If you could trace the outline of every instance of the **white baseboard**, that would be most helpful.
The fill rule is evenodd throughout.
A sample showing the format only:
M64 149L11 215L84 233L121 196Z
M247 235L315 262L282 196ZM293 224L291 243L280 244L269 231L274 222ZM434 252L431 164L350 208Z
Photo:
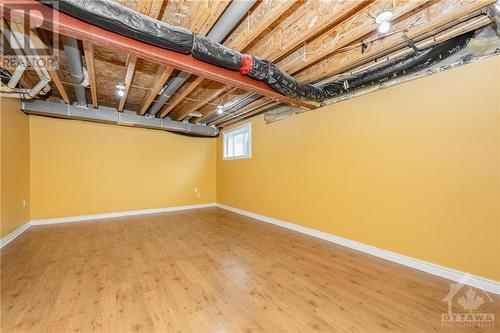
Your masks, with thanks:
M202 204L178 206L161 208L128 211L99 214L76 216L47 219L32 220L26 223L11 233L1 239L0 240L0 249L16 238L32 226L46 225L51 224L63 223L78 222L91 221L111 218L120 217L140 215L153 214L178 211L211 207L215 207L217 203L205 203L207 204Z
M152 214L178 211L211 207L215 207L217 203L206 203L208 204L187 205L162 208L139 210L116 212L100 214L88 215L75 216L58 218L46 219L32 220L30 225L34 226L52 224L63 223L76 222L91 221L96 220L130 216Z
M478 286L484 290L490 292L500 295L500 282L477 276L414 258L402 255L359 242L351 240L313 229L273 218L236 208L222 204L217 204L217 207L242 215L289 229L318 238L350 248L359 251L400 264L454 281L470 285L477 288Z
M29 229L31 225L30 222L28 222L24 224L17 229L10 233L6 236L0 239L0 249L12 241L24 232Z
M469 277L476 283L468 283L473 286L478 288L478 285L486 291L500 295L500 282L495 281L470 274L396 253L320 231L284 221L218 203L206 203L208 204L189 205L161 208L129 211L77 216L48 219L38 220L33 220L26 223L0 240L0 248L2 248L31 227L33 226L62 223L90 221L110 218L161 213L212 207L217 207L259 220L289 229L334 243L378 257L410 267L435 275L451 280L467 284L464 280L465 275Z

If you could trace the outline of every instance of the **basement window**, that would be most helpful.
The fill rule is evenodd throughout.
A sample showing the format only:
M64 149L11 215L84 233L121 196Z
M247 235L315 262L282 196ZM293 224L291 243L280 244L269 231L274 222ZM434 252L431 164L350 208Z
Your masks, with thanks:
M247 123L227 131L223 133L223 159L238 159L251 158L251 123Z

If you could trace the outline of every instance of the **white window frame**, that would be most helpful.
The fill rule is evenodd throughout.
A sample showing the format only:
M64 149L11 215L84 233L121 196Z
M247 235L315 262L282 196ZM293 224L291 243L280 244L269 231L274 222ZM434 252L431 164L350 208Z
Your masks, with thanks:
M252 127L250 122L249 122L233 128L229 130L224 131L222 135L223 135L222 151L223 160L228 160L247 159L252 157ZM235 132L241 132L243 128L248 128L248 132L249 136L248 141L248 154L228 157L226 156L228 143L228 138L231 134L235 134Z

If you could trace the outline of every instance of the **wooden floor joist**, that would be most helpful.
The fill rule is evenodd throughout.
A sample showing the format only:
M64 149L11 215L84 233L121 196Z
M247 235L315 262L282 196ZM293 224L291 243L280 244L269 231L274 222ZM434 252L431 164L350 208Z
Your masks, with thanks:
M262 107L270 105L273 101L265 98L261 98L261 99L256 100L241 108L233 113L225 114L224 116L214 120L209 123L209 125L221 126L219 125L222 124L234 119L239 119L240 115L250 112Z
M323 11L325 3L319 3L309 2L303 5L309 12L309 16L304 19L299 12L294 12L273 29L266 37L260 41L247 52L258 55L271 61L275 61L295 50L302 44L310 39L315 37L322 32L340 23L355 10L365 6L373 1L354 0L344 2L334 3L330 6L336 6L335 8L331 8L327 11ZM230 47L239 46L244 49L247 45L235 42L227 44ZM299 30L306 23L305 35L294 33L293 32ZM208 113L202 116L209 116L217 111L215 107ZM275 22L267 21L268 28ZM318 16L312 17L311 13ZM254 39L250 39L249 43ZM283 34L290 34L285 36Z
M129 55L126 62L125 69L125 77L123 82L124 86L124 94L120 99L118 108L117 108L119 112L123 111L128 94L132 80L134 75L135 67L137 61L137 57L130 55Z
M224 93L225 93L232 89L231 87L227 86L226 85L223 89L219 89L206 96L202 97L202 98L199 102L195 103L189 107L185 110L173 113L171 117L171 118L176 120L180 120L184 118L191 113L196 111L200 109L207 104L211 102L215 99L217 98Z
M60 78L59 72L54 68L46 68L54 85L61 96L62 100L67 104L71 102L69 97L63 84ZM45 50L47 47L38 34L36 30L32 29L31 28L30 33L31 40L33 41L35 47L39 50ZM26 34L25 28L23 25L12 22L10 22L10 26L13 31L18 31ZM22 79L21 83L26 87L29 86L26 80L24 82Z
M283 0L276 3L270 3L273 5L271 9L264 18L263 20L259 20L252 28L242 32L236 30L235 34L242 34L239 38L232 40L225 44L226 46L235 50L243 51L247 47L259 36L292 7L296 3L293 1ZM216 96L205 100L205 103L198 103L196 108L191 107L183 112L179 112L174 115L172 119L180 120L186 117L190 113L202 108L205 105L209 103L214 99L231 89L231 87L223 87L210 95L211 96ZM249 18L249 17L239 26L243 27L247 27ZM259 5L264 6L269 3L261 2ZM196 88L200 86L202 82L199 82Z
M327 31L318 36L318 31L325 31L325 26L319 26L315 34L312 34L317 37L297 50L297 45L292 44L285 48L282 54L276 54L275 57L282 59L277 63L280 68L291 74L316 62L339 49L377 30L377 25L374 20L365 20L373 12L386 8L390 3L386 0L377 0L365 5L351 18L343 20L337 24L331 24L327 26ZM402 5L395 8L394 15L395 22L401 17L405 17L410 13L414 13L425 8L426 5L430 5L431 0L417 0L413 1L409 1ZM294 47L296 51L289 53ZM330 47L323 47L328 44Z
M130 87L134 74L135 68L137 61L137 57L128 55L125 67L125 76L123 81L125 86L124 95L120 99L118 109L119 112L123 111ZM143 0L138 2L136 10L140 13L151 17L157 19L160 13L163 2L163 0L158 1L150 0ZM159 2L155 4L155 2Z
M93 44L89 41L83 41L84 55L87 70L88 74L91 94L92 104L94 108L98 108L99 104L98 102L97 87L95 75L94 60L94 49Z
M313 81L334 73L341 73L346 68L360 61L386 49L402 44L404 41L402 38L403 33L410 38L415 38L455 20L463 17L470 13L487 6L494 2L494 0L471 1L465 2L457 0L451 1L440 1L425 9L426 13L425 22L408 28L396 35L392 35L374 44L362 53L361 50L361 45L336 55L334 55L312 66L300 71L295 77L299 80L304 81ZM410 23L412 19L411 17L401 22L399 27L396 23L395 28L402 28Z
M177 95L174 98L170 99L168 104L162 108L162 109L159 114L159 118L162 118L166 116L188 95L203 81L203 77L197 77L194 81L190 82L187 86L183 87L183 90Z
M140 115L144 115L149 107L157 96L163 87L169 79L174 71L174 67L160 66L157 71L153 79L153 85L150 91L146 95L140 108L137 113Z
M164 49L111 32L59 12L55 20L54 10L34 0L25 0L21 2L14 0L5 0L0 3L1 15L17 22L24 22L27 15L32 21L40 22L42 28L75 38L81 40L91 40L95 44L144 59L153 62L165 65L169 65L183 71L255 93L279 100L286 104L299 105L308 108L316 108L319 103L303 101L279 94L262 82L252 79L237 72L226 69L198 60L191 56Z
M299 73L295 77L297 80L305 82L317 80L331 73L341 73L343 69L364 59L371 57L376 53L405 43L402 35L404 34L410 38L415 38L424 34L486 6L494 2L493 0L469 2L464 3L459 0L452 0L445 2L431 2L429 7L424 5L428 2L420 1L420 5L416 3L411 4L399 13L404 19L402 21L395 24L394 29L401 29L399 33L386 37L362 53L361 45L355 48L352 48L342 53L334 55L310 67L306 60L296 64L301 64L294 67L284 65L284 69L293 70ZM402 29L415 21L415 16L419 17L425 14L427 18L424 23L416 24L406 29ZM414 13L414 16L408 16L407 13ZM349 43L341 43L344 45L349 45ZM449 10L454 6L454 10Z

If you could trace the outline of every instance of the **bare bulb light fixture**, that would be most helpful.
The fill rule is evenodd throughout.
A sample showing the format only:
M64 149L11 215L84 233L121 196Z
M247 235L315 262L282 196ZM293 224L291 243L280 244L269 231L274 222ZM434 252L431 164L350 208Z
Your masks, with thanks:
M125 87L123 83L121 81L120 83L116 85L116 91L117 95L121 97L125 95Z
M219 114L219 115L224 113L224 106L222 105L218 105L217 108L217 114Z
M378 30L381 34L385 34L389 32L391 28L391 23L390 21L393 15L392 11L390 10L383 10L378 14L376 15L375 20L378 25Z

